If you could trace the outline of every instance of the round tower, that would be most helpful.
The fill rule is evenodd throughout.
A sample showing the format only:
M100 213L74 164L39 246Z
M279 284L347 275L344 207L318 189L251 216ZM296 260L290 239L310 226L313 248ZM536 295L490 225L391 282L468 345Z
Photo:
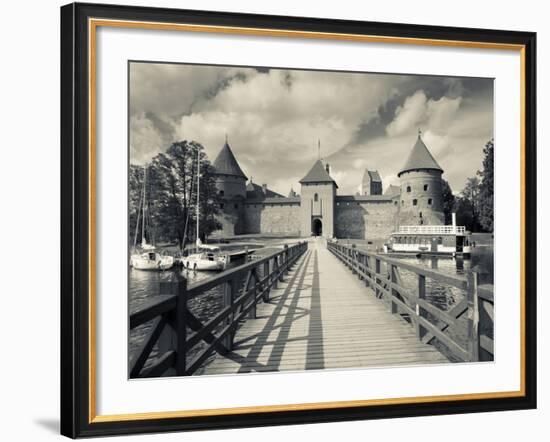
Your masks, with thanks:
M242 234L245 228L244 223L245 200L247 195L246 186L247 178L240 167L226 139L226 141L220 152L215 159L213 163L214 172L213 175L218 194L220 201L220 213L217 218L221 225L221 234L228 235Z
M440 225L444 224L442 189L442 177L443 170L433 157L424 143L419 132L418 138L404 166L399 172L401 196L400 200L399 225Z
M220 152L214 161L213 164L215 170L214 177L219 196L227 200L231 200L237 197L246 198L246 184L247 178L238 163L227 141L227 139Z

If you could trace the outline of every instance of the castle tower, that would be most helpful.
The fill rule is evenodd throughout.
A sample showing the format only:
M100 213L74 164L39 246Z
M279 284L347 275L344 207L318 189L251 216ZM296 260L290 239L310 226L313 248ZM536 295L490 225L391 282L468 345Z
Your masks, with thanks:
M330 169L328 164L324 165L319 158L314 164L308 173L300 180L301 188L301 215L300 226L301 236L308 236L312 235L330 238L334 236L334 227L335 201L337 185L335 181L330 177Z
M361 191L361 195L382 195L382 181L380 176L377 170L373 170L365 169L362 181Z
M214 171L213 175L218 194L222 202L220 204L221 214L217 217L222 226L221 232L225 235L232 235L244 233L245 226L243 222L244 204L246 197L246 184L247 178L238 163L226 139L226 141L213 163Z
M246 195L246 184L247 178L238 163L226 139L226 141L224 145L214 161L213 164L215 171L214 175L216 186L221 197L227 200L240 196L245 199Z
M442 182L441 178L443 170L433 157L424 143L419 132L418 138L404 166L398 174L401 192L399 221L399 225L440 225L444 223L442 192Z

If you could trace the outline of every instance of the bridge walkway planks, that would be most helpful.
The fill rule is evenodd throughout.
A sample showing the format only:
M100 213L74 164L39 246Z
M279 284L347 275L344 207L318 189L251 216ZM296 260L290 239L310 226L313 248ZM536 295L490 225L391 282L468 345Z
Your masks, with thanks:
M258 303L256 319L249 319L240 326L235 337L233 350L224 356L218 355L202 370L203 374L220 374L334 368L352 368L381 366L449 363L448 359L432 346L420 342L415 336L413 327L408 324L398 315L390 313L388 305L375 297L374 293L334 256L327 250L323 241L318 239L310 242L309 249L299 260L277 289L272 290L269 303Z

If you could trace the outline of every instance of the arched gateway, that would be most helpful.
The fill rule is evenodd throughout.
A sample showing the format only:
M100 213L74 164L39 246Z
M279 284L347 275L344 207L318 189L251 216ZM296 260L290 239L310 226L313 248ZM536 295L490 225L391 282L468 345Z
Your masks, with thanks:
M312 222L312 234L315 236L322 236L323 233L322 228L322 220L318 218L314 218Z

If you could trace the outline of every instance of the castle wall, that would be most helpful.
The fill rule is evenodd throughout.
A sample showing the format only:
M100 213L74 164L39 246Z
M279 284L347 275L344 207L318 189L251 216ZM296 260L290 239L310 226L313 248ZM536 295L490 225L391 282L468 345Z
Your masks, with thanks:
M255 204L250 203L245 205L244 216L244 224L246 232L252 234L264 233L294 235L299 235L300 231L300 204L295 202L291 203L262 203L260 202Z
M386 240L395 229L396 225L398 211L397 200L390 201L372 201L366 202L344 201L337 201L335 211L335 234L337 238L346 238L372 240Z
M400 174L401 186L400 216L399 214L400 225L439 225L444 224L444 220L442 194L441 172L437 170L413 170Z

